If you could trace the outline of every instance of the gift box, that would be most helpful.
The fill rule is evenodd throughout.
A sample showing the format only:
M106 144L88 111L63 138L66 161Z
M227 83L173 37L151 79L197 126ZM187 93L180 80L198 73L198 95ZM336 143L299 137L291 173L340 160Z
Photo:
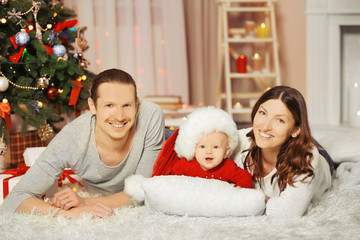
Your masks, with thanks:
M19 168L10 169L0 174L0 205L2 204L4 199L21 179L26 172L26 171L30 168L24 165L26 164L19 164ZM53 196L58 190L58 184L55 182L42 198L47 197L49 198Z
M45 142L40 139L38 135L38 131L28 131L25 137L22 137L21 133L12 133L9 135L10 141L10 145L9 143L11 155L10 158L10 163L15 165L20 163L24 163L24 159L23 156L24 152L27 148L34 147L41 147L45 146Z
M24 158L25 165L30 167L34 165L35 162L38 157L46 148L47 147L34 147L30 148L26 148L23 154L23 158Z
M83 186L82 181L82 179L74 173L71 169L68 168L64 170L64 171L61 175L58 181L58 186L77 184L81 186ZM33 166L39 156L46 148L47 147L36 147L32 148L28 148L25 150L23 155L26 166L30 167Z
M20 180L23 177L21 176L14 176L10 174L0 174L0 205L2 205L4 199L13 188Z

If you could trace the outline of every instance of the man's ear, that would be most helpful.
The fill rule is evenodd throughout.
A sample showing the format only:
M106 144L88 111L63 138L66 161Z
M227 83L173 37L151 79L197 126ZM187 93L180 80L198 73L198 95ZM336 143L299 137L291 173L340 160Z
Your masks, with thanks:
M294 139L295 138L299 135L301 130L300 131L300 127L297 127L291 135Z
M89 96L88 100L88 104L90 111L94 114L96 114L96 107L94 102Z

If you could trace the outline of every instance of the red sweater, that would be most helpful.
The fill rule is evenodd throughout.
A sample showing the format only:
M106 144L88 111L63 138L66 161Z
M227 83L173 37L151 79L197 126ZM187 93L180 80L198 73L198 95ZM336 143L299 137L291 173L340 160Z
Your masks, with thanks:
M183 175L193 177L198 177L210 179L216 179L227 182L235 184L234 188L238 186L245 188L252 188L252 177L250 173L241 168L237 166L235 162L227 158L223 160L221 164L216 167L212 169L207 171L203 170L199 164L196 159L189 161L184 158L180 160L176 160L174 164L169 175Z

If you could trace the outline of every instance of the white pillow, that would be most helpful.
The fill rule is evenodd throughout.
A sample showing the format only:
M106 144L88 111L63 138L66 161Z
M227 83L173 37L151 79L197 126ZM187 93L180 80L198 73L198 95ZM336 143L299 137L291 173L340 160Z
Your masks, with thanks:
M329 154L335 163L339 163L347 161L356 162L360 162L360 129L341 127L314 126L313 126L312 129L312 133L314 137L325 149Z
M220 180L199 178L180 176L172 176L160 176L144 179L141 184L143 190L145 194L145 205L155 210L170 214L192 216L216 217L235 216L251 216L263 214L265 207L265 196L263 192L258 190L235 187L231 184Z

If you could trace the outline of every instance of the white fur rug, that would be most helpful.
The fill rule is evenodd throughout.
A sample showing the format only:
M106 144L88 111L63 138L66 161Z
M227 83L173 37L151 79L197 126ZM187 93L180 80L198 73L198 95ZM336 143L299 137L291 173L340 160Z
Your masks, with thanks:
M359 239L360 233L360 163L352 163L346 162L341 164L337 170L332 189L325 194L321 201L314 205L310 206L308 213L303 217L292 220L285 220L271 219L265 216L253 217L237 217L215 218L178 216L167 215L142 207L118 209L113 216L103 219L93 219L89 216L84 216L78 219L66 219L62 217L42 216L22 214L9 214L0 212L0 239L53 239L132 239L256 239Z

